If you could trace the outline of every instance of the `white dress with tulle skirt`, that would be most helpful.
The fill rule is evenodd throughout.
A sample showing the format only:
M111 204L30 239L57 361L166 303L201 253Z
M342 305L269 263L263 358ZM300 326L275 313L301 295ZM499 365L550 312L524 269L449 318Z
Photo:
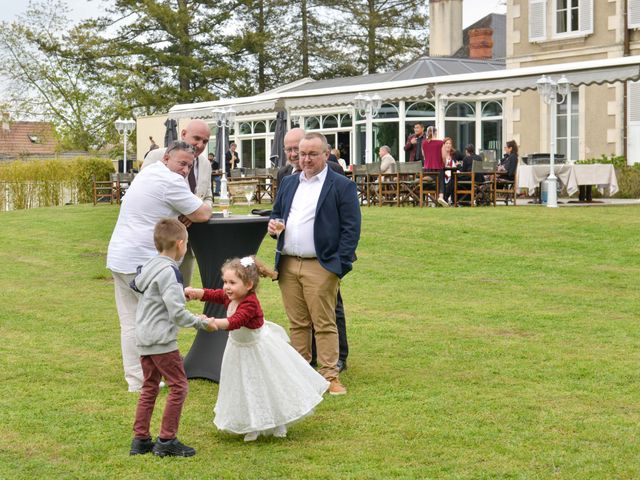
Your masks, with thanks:
M264 325L257 329L249 329L245 327L230 331L222 362L218 397L214 410L215 416L214 423L219 430L239 434L254 432L264 435L270 435L282 431L286 432L286 427L312 413L314 409L322 400L323 394L330 384L309 365L299 353L288 343L289 339L283 328L276 324L265 321Z

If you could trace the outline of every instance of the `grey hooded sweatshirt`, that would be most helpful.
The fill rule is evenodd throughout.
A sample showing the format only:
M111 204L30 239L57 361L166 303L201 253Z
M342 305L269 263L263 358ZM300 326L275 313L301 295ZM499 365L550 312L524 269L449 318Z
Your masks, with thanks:
M186 310L182 276L179 271L177 263L171 258L159 255L145 263L142 267L138 267L138 274L131 283L131 288L143 294L137 306L135 331L138 350L140 355L154 355L172 352L178 349L177 338L179 327L193 327L205 329L208 323Z

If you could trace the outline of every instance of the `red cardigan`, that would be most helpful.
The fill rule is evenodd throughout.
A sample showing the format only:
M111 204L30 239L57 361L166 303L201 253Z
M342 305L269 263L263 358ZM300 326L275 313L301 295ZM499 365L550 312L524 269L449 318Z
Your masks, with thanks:
M251 329L259 329L264 323L264 316L258 299L255 293L250 293L239 303L234 314L228 317L229 326L228 330L232 330L244 327ZM204 289L204 294L201 301L219 304L223 304L226 309L231 302L222 289Z
M442 147L444 143L443 140L439 140L433 139L429 142L425 139L422 143L423 152L424 158L424 168L427 170L440 170L444 168L442 156Z

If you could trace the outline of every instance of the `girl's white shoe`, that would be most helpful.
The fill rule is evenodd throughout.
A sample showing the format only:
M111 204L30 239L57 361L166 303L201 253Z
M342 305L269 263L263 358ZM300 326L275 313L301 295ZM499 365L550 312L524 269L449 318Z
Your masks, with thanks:
M285 425L281 425L276 427L275 427L273 432L273 436L277 438L286 438L287 433L287 429Z
M250 432L246 434L245 433L244 440L245 442L249 442L254 441L258 438L259 433L256 431L252 432Z

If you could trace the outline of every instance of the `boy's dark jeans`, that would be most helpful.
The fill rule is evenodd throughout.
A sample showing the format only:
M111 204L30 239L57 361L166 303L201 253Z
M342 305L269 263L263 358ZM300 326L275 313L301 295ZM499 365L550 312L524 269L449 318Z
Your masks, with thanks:
M150 423L159 389L160 378L164 377L170 389L163 415L159 437L163 439L171 439L176 438L183 404L188 392L188 383L184 369L182 358L178 350L169 353L154 355L146 355L140 357L144 378L140 396L137 407L134 428L134 437L139 438L150 438Z

